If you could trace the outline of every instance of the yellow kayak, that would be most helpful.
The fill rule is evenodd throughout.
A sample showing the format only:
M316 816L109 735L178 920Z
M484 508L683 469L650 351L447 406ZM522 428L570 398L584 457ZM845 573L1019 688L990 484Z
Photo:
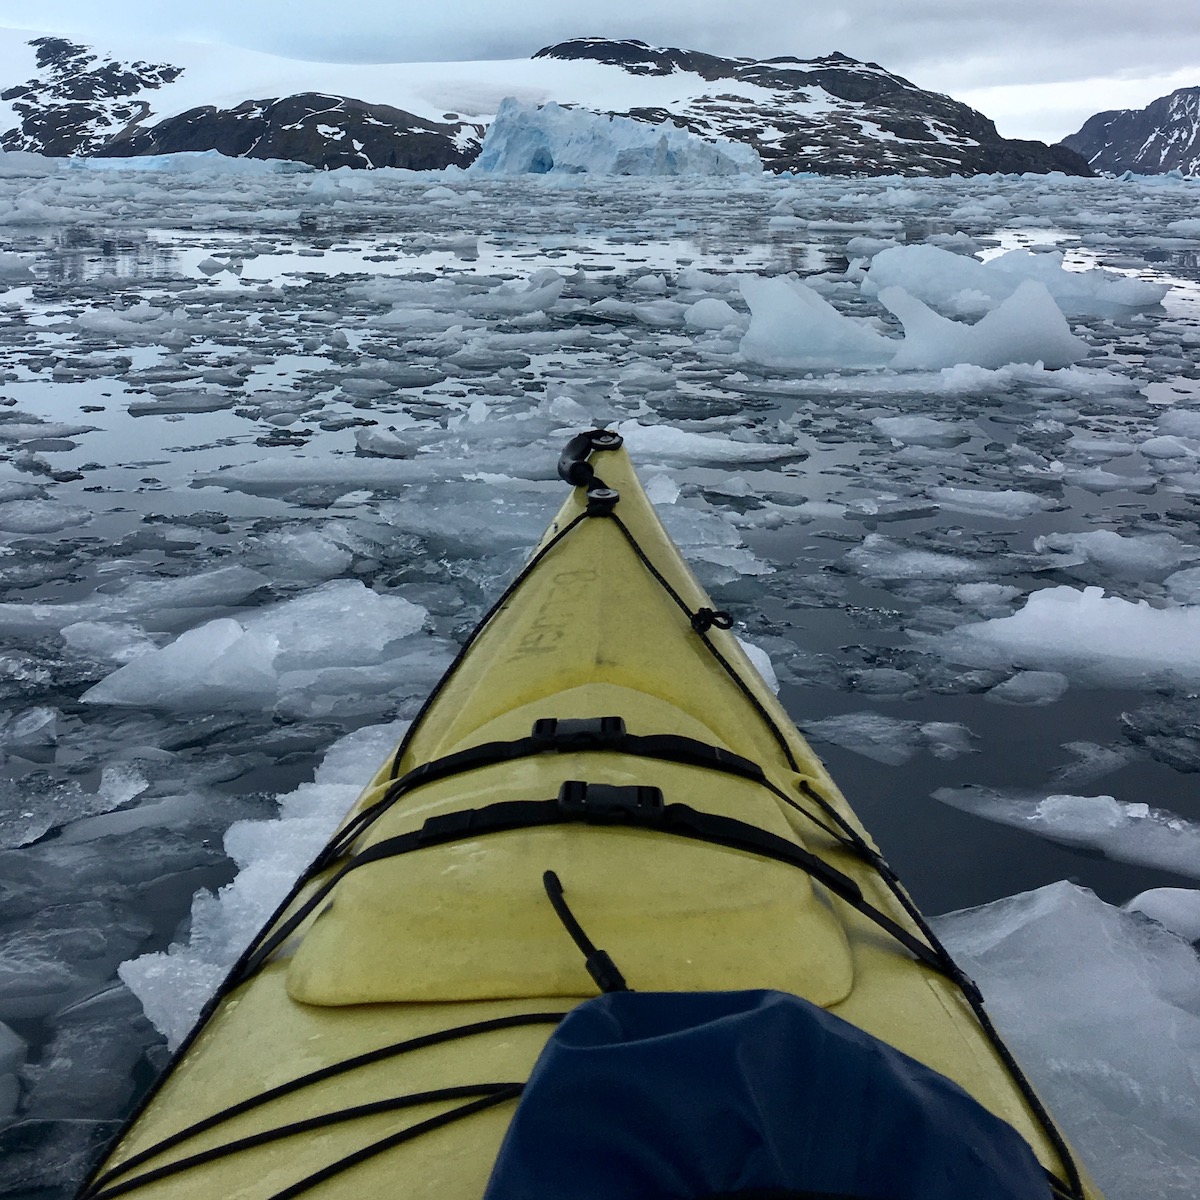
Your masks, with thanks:
M380 768L332 840L237 965L166 1072L84 1185L81 1198L444 1200L613 1196L829 1196L895 1200L942 1196L928 1174L938 1166L951 1196L1100 1197L988 1019L976 988L953 964L664 531L615 433L594 430L571 440L559 468L573 489L524 569L478 627L391 758Z

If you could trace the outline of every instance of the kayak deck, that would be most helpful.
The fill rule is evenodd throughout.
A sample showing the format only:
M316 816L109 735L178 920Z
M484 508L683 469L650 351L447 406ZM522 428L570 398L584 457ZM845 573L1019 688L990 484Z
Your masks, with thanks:
M775 988L812 1001L950 1078L1022 1135L1067 1196L1097 1197L985 1017L973 988L941 950L839 791L750 662L658 521L623 449L597 442L589 488L575 487L528 564L443 679L396 754L377 772L326 851L244 957L173 1065L81 1194L87 1197L384 1197L480 1197L523 1084L558 1018L597 990L545 891L544 872L554 871L579 922L640 992Z

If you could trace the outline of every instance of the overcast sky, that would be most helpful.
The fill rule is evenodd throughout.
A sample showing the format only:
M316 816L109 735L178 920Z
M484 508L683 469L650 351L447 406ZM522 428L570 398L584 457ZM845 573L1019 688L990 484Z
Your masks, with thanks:
M1075 130L1092 112L1139 106L1180 86L1200 86L1200 0L869 0L686 0L511 0L503 6L491 0L345 0L203 0L202 6L161 0L0 0L0 26L52 30L103 41L104 35L137 33L223 42L314 60L384 62L523 57L550 43L581 35L624 37L730 55L810 57L838 50L857 58L873 60L927 88L948 93L983 110L1007 136L1055 140Z

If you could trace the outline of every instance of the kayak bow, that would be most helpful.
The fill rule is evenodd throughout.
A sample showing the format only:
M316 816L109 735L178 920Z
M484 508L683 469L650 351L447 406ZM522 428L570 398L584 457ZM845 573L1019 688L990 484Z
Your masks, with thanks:
M787 1011L787 1053L795 1053L809 1030L858 1048L956 1105L1033 1163L1042 1195L1100 1200L988 1017L978 992L939 943L839 791L767 686L663 529L615 432L593 430L571 440L559 465L573 491L519 575L473 633L390 760L381 767L331 841L240 960L165 1073L83 1187L82 1200L117 1198L458 1198L559 1195L506 1184L496 1164L521 1152L527 1079L544 1077L571 1019L577 1029L599 989L609 1013L695 1007L706 994L719 1010ZM626 1135L621 1115L658 1087L677 1089L663 1112L700 1112L702 1087L645 1075L612 1084L632 1091L602 1119L564 1119L564 1139L583 1122L602 1146ZM806 1179L737 1175L737 1186L906 1200L902 1169L889 1162L871 1166L888 1190L865 1190L864 1175L834 1190L809 1158ZM780 1085L794 1094L771 1119L812 1123L835 1104L808 1059ZM685 1153L683 1135L641 1128L654 1154ZM663 1190L674 1197L735 1190L725 1178ZM973 1161L986 1135L939 1130ZM836 1130L822 1141L846 1141L857 1171L868 1154ZM591 1095L600 1085L579 1076L574 1093ZM909 1158L929 1159L916 1132Z

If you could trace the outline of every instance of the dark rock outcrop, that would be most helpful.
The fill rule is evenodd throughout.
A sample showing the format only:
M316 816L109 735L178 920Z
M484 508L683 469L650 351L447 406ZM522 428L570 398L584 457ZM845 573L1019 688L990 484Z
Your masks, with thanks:
M227 156L298 161L321 169L399 167L419 170L468 165L476 157L483 135L483 127L431 123L397 108L322 93L305 93L278 99L249 100L230 110L200 106L146 128L133 128L112 138L94 153L102 158L215 150Z
M1200 174L1200 86L1179 89L1139 110L1117 110L1102 112L1088 119L1079 131L1063 139L1062 145L1084 157L1095 170L1118 174L1128 170L1140 174L1154 174L1177 170L1189 175Z
M141 94L171 83L182 74L182 68L162 63L103 61L86 47L58 37L41 37L29 42L35 48L38 74L29 81L0 91L0 99L10 101L22 124L0 135L0 145L5 150L27 150L51 156L92 155L118 132L150 115L151 105Z
M839 53L809 60L783 56L767 60L735 59L669 48L656 48L639 41L580 38L542 49L535 57L596 61L620 67L632 75L666 76L678 72L695 73L711 83L725 79L762 88L770 95L751 98L731 93L705 96L666 108L631 108L619 114L654 122L668 119L702 136L722 136L753 144L768 170L875 175L895 173L926 175L1060 171L1072 175L1093 174L1085 161L1068 148L1002 138L989 118L952 98L923 89L871 62L864 63Z

